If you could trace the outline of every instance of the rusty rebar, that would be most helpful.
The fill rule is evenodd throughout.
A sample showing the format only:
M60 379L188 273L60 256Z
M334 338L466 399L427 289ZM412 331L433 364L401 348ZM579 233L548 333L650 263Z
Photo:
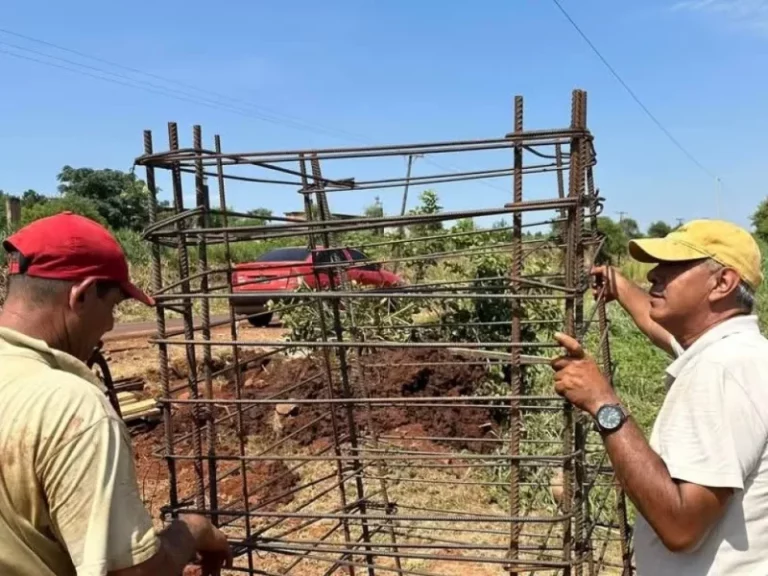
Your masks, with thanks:
M137 163L146 166L151 193L156 169L171 170L174 196L173 213L160 220L155 206L145 237L152 243L154 292L158 303L158 344L166 459L171 471L191 464L196 475L194 501L180 499L177 475L170 474L170 514L200 511L224 521L239 555L248 554L247 573L330 576L338 571L437 575L445 562L502 567L514 573L598 574L605 566L609 547L620 546L625 566L631 567L626 509L614 510L619 520L605 520L613 501L610 470L601 444L586 437L587 420L545 386L538 374L558 350L550 331L560 329L582 341L596 339L604 371L610 372L609 326L602 297L588 315L583 304L588 269L605 242L596 232L595 220L604 206L593 183L594 145L586 124L586 93L573 92L570 128L524 131L522 97L515 98L514 129L503 138L390 146L242 153L223 152L218 136L212 149L204 149L199 126L193 128L193 147L180 149L177 134L166 152L153 153L150 139ZM477 180L511 178L512 195L504 206L484 207L479 200L465 210L394 214L377 218L333 215L329 202L368 190L465 181L469 194ZM297 295L263 287L259 278L233 286L233 243L264 245L308 245L314 264L309 272L316 288ZM304 219L287 214L258 222L226 206L226 179L257 187L257 194L289 189L303 205ZM470 169L436 170L420 176L354 171L355 158L365 163L421 153L430 156L458 153L495 159ZM289 334L281 340L240 334L233 308L256 293L278 304ZM359 289L349 279L383 265L404 270L397 286ZM262 389L274 364L283 364L293 352L308 353L298 375ZM183 382L169 380L168 347L183 346L191 367ZM274 437L262 434L269 415L286 402L295 421ZM511 215L512 225L446 231L452 221ZM368 260L322 263L317 259L337 248L371 251ZM163 282L160 265L164 246L179 254L179 279ZM552 179L551 197L523 199L523 187L533 190L538 173ZM462 498L412 501L419 490L463 490ZM197 207L184 209L181 175L194 174ZM233 364L213 371L211 348L215 345L231 348ZM447 377L452 371L460 385L450 391L428 387L432 373ZM304 272L271 269L268 264L260 269L276 281L303 280ZM219 209L211 208L205 179L216 175L219 187ZM164 312L181 311L184 330L166 331ZM487 258L502 258L500 269L466 274ZM228 322L212 323L210 313L220 304L229 305ZM223 498L223 481L240 484L241 499ZM223 245L226 265L210 266L214 245ZM253 488L254 475L264 465L280 465ZM390 388L395 369L406 377L401 394ZM177 414L191 415L194 425L174 430ZM242 361L243 347L260 348L255 361ZM231 388L219 392L212 379L228 375ZM267 554L276 568L258 566L253 554ZM314 313L307 337L295 321ZM438 310L437 318L413 319L411 314ZM380 230L389 227L409 232L382 238ZM189 249L197 256L198 270L189 271ZM246 369L262 371L258 377L244 384ZM202 347L202 369L194 363L195 349ZM230 435L234 418L237 446L229 445ZM553 509L553 488L563 491ZM416 561L437 563L413 570ZM226 323L230 334L213 334ZM440 275L421 274L431 265ZM479 506L486 497L498 504ZM266 366L266 358L285 358ZM206 450L199 441L205 427ZM495 164L507 154L506 166Z
M334 452L337 459L336 465L338 477L342 479L342 472L343 462L339 459L341 455L340 444L340 436L338 418L334 407L330 411L334 444ZM333 380L333 367L329 349L326 345L322 350L326 380L326 387L328 398L332 400L335 396ZM317 300L316 304L319 317L320 328L323 341L327 343L327 330L324 311L324 304L321 300ZM302 184L305 189L309 186L309 179L306 161L303 154L299 157L299 167L301 175ZM313 209L313 204L311 196L305 194L304 199L305 218L310 223L314 220ZM344 481L339 483L339 497L342 508L347 506L347 497ZM344 536L346 542L351 542L351 534L348 522L342 518ZM311 232L308 236L308 245L311 250L316 250L318 242ZM320 275L317 269L313 267L313 274L316 284L320 285ZM348 566L349 576L354 576L354 566ZM325 238L326 243L329 238Z
M220 211L224 228L228 227L229 216L227 211L226 188L223 165L217 161L215 175L217 180ZM231 348L233 360L235 387L235 399L243 400L242 389L242 367L241 367L239 346L232 344ZM245 456L246 452L245 441L245 427L242 408L239 404L236 408L236 428L238 440L238 451L241 456ZM225 259L227 264L226 271L227 283L230 293L233 289L233 278L232 261L229 234L225 232L223 238ZM246 462L242 459L239 464L240 475L242 479L241 488L244 510L250 513L250 496L248 491ZM237 340L237 321L233 306L229 308L229 317L230 337L233 342ZM217 153L222 153L221 140L219 135L214 135L214 147ZM248 565L250 572L254 571L253 555L251 550L248 550ZM248 541L251 537L251 522L245 521L245 534Z
M193 442L195 449L195 454L201 458L194 463L195 473L195 503L200 508L205 508L205 498L202 459L202 443L199 428L194 428L193 433ZM188 379L191 397L195 400L198 396L196 351L195 346L190 344L185 347L188 366ZM171 170L174 204L177 214L184 212L184 196L181 175L178 164L174 163ZM194 342L194 324L192 302L193 295L189 295L182 300L183 310L183 320L186 340ZM190 272L188 251L186 244L180 243L178 247L178 257L179 275L183 279L188 279ZM179 148L178 129L176 123L168 123L169 150L175 150ZM193 411L197 422L202 421L199 406L193 406ZM189 293L191 289L190 282L186 280L182 285L182 291ZM176 221L177 233L181 234L184 228L183 221Z
M169 499L172 507L177 507L178 501L175 461L167 457L174 452L174 439L171 406L167 405L162 407L164 429L165 451L164 455L168 467L169 479ZM170 396L169 364L167 344L158 344L158 357L160 385L164 396ZM149 221L150 225L154 224L157 220L158 209L157 194L155 179L155 169L151 166L146 166L147 187L149 194ZM161 247L157 244L152 244L152 288L154 294L162 290L162 258ZM156 308L157 337L162 339L166 338L165 308L160 303ZM151 130L144 130L144 146L145 154L152 154L153 147Z
M210 301L205 300L201 303L202 327L202 339L207 344L203 346L203 372L205 396L210 399L214 398L211 342ZM217 471L215 456L216 431L214 414L209 411L206 415L206 426L209 496L210 506L214 509L218 509L218 494ZM195 166L195 182L197 206L200 211L198 226L202 228L208 227L210 222L210 203L209 188L205 181L203 173L202 162L197 160ZM198 238L198 268L200 275L200 292L204 293L209 291L208 274L208 254L206 237L201 234ZM194 125L193 130L193 144L196 149L202 149L202 133L200 125ZM214 525L218 524L218 519L215 515L211 517ZM192 330L194 333L194 321Z

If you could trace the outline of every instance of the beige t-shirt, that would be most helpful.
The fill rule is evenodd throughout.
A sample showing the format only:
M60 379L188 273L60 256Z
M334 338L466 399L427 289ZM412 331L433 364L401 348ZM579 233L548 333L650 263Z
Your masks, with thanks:
M94 576L143 563L159 550L159 541L139 495L129 433L109 403L97 378L82 362L67 354L51 349L43 342L26 337L14 331L0 328L0 576Z
M729 487L735 489L723 516L693 550L676 553L668 551L648 523L639 516L635 528L635 547L638 576L768 576L768 340L761 335L756 316L732 318L710 330L685 351L675 349L679 356L667 369L668 392L653 428L650 445L663 459L672 478L711 487Z

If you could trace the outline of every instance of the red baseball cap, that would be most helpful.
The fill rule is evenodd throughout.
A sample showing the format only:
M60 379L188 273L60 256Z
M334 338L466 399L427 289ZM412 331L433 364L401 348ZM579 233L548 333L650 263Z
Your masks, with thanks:
M108 230L92 220L67 211L56 215L36 220L6 239L2 245L8 253L18 252L18 258L12 258L9 264L9 274L24 274L34 277L80 282L90 278L118 283L126 296L150 306L154 305L154 300L130 282L128 263L121 246Z

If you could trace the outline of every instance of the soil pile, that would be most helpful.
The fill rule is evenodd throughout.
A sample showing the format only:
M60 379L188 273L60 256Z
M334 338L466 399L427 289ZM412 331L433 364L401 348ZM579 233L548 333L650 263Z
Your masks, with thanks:
M335 359L332 371L333 396L337 398L346 396L384 398L451 397L472 396L487 377L486 367L461 363L465 358L440 349L394 349L378 351L360 356L354 351L348 355L349 371L348 394L344 393L345 386ZM490 437L497 425L489 409L463 406L426 407L403 404L389 405L366 405L361 402L351 407L337 403L333 407L338 435L348 437L350 417L354 419L357 429L363 433L385 433L416 422L431 436L446 439L441 442L453 449L467 449L475 451L488 451L491 445L471 440ZM247 398L309 399L327 398L329 392L324 358L320 354L303 359L275 362L256 373L248 373L242 395ZM329 404L298 404L286 415L277 414L274 405L259 405L244 411L246 434L272 433L281 438L291 434L292 440L302 445L333 440L333 424ZM230 385L230 394L235 387Z
M429 436L435 438L431 449L462 450L484 453L491 451L496 444L472 440L493 438L499 423L487 407L456 406L448 402L439 407L402 404L386 405L367 405L361 400L355 404L291 404L294 399L323 399L329 397L326 364L322 353L305 358L274 360L242 373L242 399L278 399L284 404L259 404L243 408L243 436L255 435L268 445L290 436L289 442L317 450L327 446L334 441L332 410L341 442L349 440L350 418L358 432L363 435ZM353 350L348 354L349 378L345 387L335 354L331 371L333 397L374 398L436 398L473 396L488 377L486 368L469 362L467 358L441 349L385 349L362 355ZM178 404L173 408L174 452L188 456L194 453L191 431L198 427L205 455L207 411L211 409L216 420L216 452L220 457L237 455L237 409L233 406L199 406L196 420L191 404ZM281 461L248 461L246 465L247 489L251 510L271 510L292 500L291 491L301 479ZM165 429L161 426L133 437L138 479L145 499L151 507L168 493L168 466L153 455L162 451L165 439ZM219 508L243 509L243 483L240 466L236 461L219 461L217 465ZM180 499L187 499L195 492L198 474L195 467L200 466L204 482L208 480L207 463L182 459L176 461L176 481ZM216 389L215 398L230 399L236 396L233 376L228 383Z
M246 463L247 492L251 510L271 511L293 500L292 489L298 484L300 477L281 461L251 461ZM169 473L167 463L156 456L162 449L164 433L161 425L150 432L133 437L133 447L138 479L143 500L152 507L161 504L157 499L166 499L168 492ZM217 489L219 509L243 510L245 497L243 488L242 469L236 461L222 461L217 463ZM180 501L188 499L196 492L198 475L195 467L200 466L204 484L208 482L208 465L206 461L199 462L189 459L180 459L175 462L176 485ZM178 443L174 448L175 452L191 455L191 442ZM222 513L221 520L233 519ZM221 454L234 452L232 450L223 450Z

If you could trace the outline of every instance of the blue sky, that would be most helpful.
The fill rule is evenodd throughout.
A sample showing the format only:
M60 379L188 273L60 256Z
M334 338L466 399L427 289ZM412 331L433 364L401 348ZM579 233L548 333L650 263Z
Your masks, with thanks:
M691 162L649 120L549 0L484 0L452 3L434 0L296 0L289 2L234 0L216 5L195 0L112 2L8 1L0 27L229 97L227 101L0 32L0 105L0 188L13 193L29 188L54 194L58 170L64 165L129 169L142 150L142 129L154 129L157 149L166 146L166 122L179 122L183 144L191 145L191 125L199 122L208 141L218 132L229 151L496 137L511 129L513 95L526 97L526 127L556 128L568 124L571 89L579 87L589 92L589 126L595 135L598 154L596 180L605 198L608 216L625 210L644 226L653 220L717 216L714 181ZM766 195L764 172L768 126L768 3L764 0L716 0L619 2L606 0L561 0L566 9L656 116L699 161L723 180L721 215L746 226L757 203ZM489 186L436 186L444 207L455 210L498 205L511 199L511 183L499 181ZM265 206L278 212L301 208L298 196L290 189L231 186L230 202L239 210ZM117 84L10 56L5 51L74 68L32 50L127 76L115 80L175 93L176 98ZM334 167L331 176L403 174L406 162L399 157L380 169L361 164ZM372 201L372 194L334 195L332 210L356 213ZM525 191L536 197L552 196L554 188L531 180ZM400 190L381 193L386 212L398 210ZM435 167L416 160L413 175L432 173ZM474 160L447 159L451 166L474 169ZM207 105L178 99L207 100Z

